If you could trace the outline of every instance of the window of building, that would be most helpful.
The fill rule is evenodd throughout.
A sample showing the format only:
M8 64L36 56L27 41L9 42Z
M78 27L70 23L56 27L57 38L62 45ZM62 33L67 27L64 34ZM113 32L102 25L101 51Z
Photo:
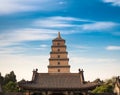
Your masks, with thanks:
M58 72L60 72L60 69L58 69Z
M58 65L60 65L60 62L58 62Z
M58 47L60 44L61 43L57 43Z
M58 58L60 58L60 55L58 55Z
M58 53L60 50L61 49L58 49Z

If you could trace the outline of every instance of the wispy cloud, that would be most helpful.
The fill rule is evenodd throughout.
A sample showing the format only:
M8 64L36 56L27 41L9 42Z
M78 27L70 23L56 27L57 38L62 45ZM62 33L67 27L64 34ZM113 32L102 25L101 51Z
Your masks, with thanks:
M1 55L8 54L18 54L19 52L19 54L24 52L27 48L19 47L15 46L17 47L11 46L13 47L0 47L0 53Z
M59 2L59 0L53 0L55 1L49 0L4 0L0 2L0 15L9 14L19 12L31 11L35 11L38 10L43 12L48 11L53 11L58 10L65 7L61 6L63 7L59 6L67 3L64 3L64 1Z
M26 28L13 30L9 30L9 32L2 32L0 36L0 46L6 46L11 45L18 44L22 42L29 41L44 40L48 40L53 38L55 37L57 32L60 30L62 30L61 32L64 34L78 33L79 32L79 33L88 32L93 32L97 30L107 30L111 28L113 28L119 24L112 22L100 22L84 19L71 17L55 16L53 17L48 17L42 18L38 20L36 20L32 22L31 21L32 27L33 28ZM79 31L80 29L82 31ZM5 38L7 39L4 39Z
M53 16L55 17L50 17L46 19L51 20L64 21L76 21L89 22L94 22L91 20L83 19L81 18L69 17L57 16Z
M0 46L5 46L17 44L21 42L28 41L44 40L52 39L54 36L55 33L56 35L56 31L49 30L45 29L23 29L19 30L15 30L11 32L6 33L2 33L0 36L0 41L1 39L0 44ZM4 39L5 38L7 39Z
M32 10L34 9L33 6L28 5L24 5L22 0L20 3L20 1L12 0L5 0L1 2L0 5L0 14L7 14L17 12L23 11Z
M49 45L43 44L41 44L40 46L41 48L45 48Z
M79 18L69 17L55 16L56 17L51 17L39 19L35 21L33 25L44 28L63 28L61 29L67 28L67 29L69 28L73 30L77 30L78 29L82 31L89 31L94 30L92 31L97 30L106 30L110 28L112 28L118 25L117 23L113 22L98 21L90 20Z
M108 46L107 45L106 50L120 50L120 46Z
M104 1L102 2L109 3L114 6L119 6L120 8L120 0L103 0Z
M117 23L111 22L94 22L96 23L86 24L82 25L83 30L103 30L111 28L117 25Z
M34 23L34 25L41 27L48 28L57 28L55 27L59 28L70 27L75 27L78 25L72 22L91 22L91 21L83 19L71 17L67 17L57 16L53 16L55 17L50 17L39 19L37 19Z

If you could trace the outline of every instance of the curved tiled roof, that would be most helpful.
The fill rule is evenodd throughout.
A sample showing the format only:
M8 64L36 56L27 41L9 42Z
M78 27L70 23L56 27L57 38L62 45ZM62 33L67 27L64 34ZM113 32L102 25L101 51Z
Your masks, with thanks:
M89 83L91 82L87 83L82 83L81 79L80 78L80 74L78 73L37 73L34 80L30 82L27 82L23 84L20 84L20 86L26 89L84 89L96 87L97 84L95 83Z

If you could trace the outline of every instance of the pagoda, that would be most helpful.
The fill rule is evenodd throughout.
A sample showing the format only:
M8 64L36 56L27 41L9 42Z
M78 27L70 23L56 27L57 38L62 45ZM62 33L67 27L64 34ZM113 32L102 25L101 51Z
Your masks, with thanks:
M66 52L66 49L65 40L61 38L60 33L59 31L58 33L58 37L53 40L52 43L51 50L53 51L50 52L50 56L48 69L48 73L70 73L70 66L68 62L69 60L68 56L67 58L68 52Z
M68 52L66 50L65 40L61 37L60 32L58 32L58 36L54 39L53 38L52 43L50 55L48 69L48 73L38 73L38 69L34 70L33 71L32 80L30 81L23 81L19 82L19 87L24 90L26 91L26 95L88 95L88 91L92 90L93 89L97 86L98 86L98 83L92 82L86 82L84 79L83 69L79 69L77 73L71 73L70 70L69 60L68 56Z

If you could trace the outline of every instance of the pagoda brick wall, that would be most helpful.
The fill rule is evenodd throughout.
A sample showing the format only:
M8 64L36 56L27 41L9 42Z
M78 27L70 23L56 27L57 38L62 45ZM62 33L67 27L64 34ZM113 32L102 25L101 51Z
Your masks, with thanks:
M52 61L54 62L49 61L51 62L51 66L57 66L57 65L61 66L63 63L65 67L66 66L68 65L68 61L63 61L61 65L61 62L58 63L58 61Z
M59 68L55 68L53 69L49 69L48 72L51 73L57 72L58 73L62 73L69 72L69 69L67 68L63 68L57 69ZM58 71L59 70L61 71Z
M61 51L58 52L62 52L66 51L66 48L62 47L58 47L58 48L52 48L52 51L57 52L59 48L59 50Z

